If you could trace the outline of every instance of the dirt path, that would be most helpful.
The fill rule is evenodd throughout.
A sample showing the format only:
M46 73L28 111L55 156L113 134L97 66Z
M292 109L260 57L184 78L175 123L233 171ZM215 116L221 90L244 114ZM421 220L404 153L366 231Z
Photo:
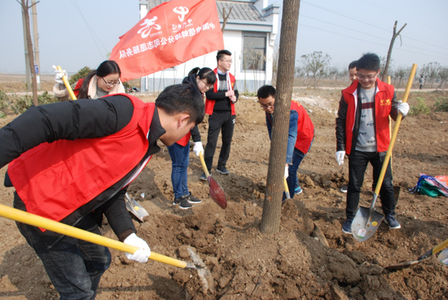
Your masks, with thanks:
M394 184L402 186L397 208L398 218L404 228L392 232L383 224L372 238L362 244L340 231L345 214L345 196L338 188L347 181L347 167L339 167L334 159L335 147L334 119L340 91L316 91L304 89L294 95L308 110L316 128L316 136L312 149L302 163L299 176L304 192L283 205L280 233L267 235L261 234L258 228L261 220L270 147L263 113L254 97L242 97L237 105L237 119L229 164L230 176L220 175L213 170L212 174L225 190L229 202L227 210L222 210L208 196L208 186L197 179L202 171L199 159L192 153L190 157L189 187L193 194L204 201L186 212L171 205L173 195L170 178L171 160L165 147L154 157L138 179L133 182L129 191L150 213L149 221L141 224L135 221L140 236L147 240L153 251L191 262L185 246L192 246L209 268L214 278L216 293L205 292L195 271L179 269L156 262L141 264L128 261L122 253L112 250L113 262L101 281L97 299L373 299L443 299L448 297L448 284L447 267L437 262L434 257L413 267L395 272L383 272L383 267L405 260L413 260L447 238L448 224L446 198L432 198L407 192L416 183L420 173L435 175L448 174L448 113L438 113L406 118L402 123L394 151L393 164ZM12 221L0 217L0 299L57 299L57 295L39 260L20 234ZM369 167L360 205L368 206L372 198L369 190L372 183ZM0 204L12 205L12 190L0 186ZM440 93L415 93L409 101L412 105L417 97L424 97L432 104ZM323 245L316 236L315 225L324 233L328 246ZM106 223L102 231L106 236L116 238ZM202 137L206 142L207 122L200 125ZM12 116L0 121L0 127L12 120ZM7 168L0 169L1 181ZM154 98L141 96L149 102Z

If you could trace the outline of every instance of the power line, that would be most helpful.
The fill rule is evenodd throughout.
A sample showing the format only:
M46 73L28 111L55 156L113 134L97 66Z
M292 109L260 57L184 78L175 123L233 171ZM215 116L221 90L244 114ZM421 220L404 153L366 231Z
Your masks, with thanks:
M380 27L351 17L330 10L320 6L302 0L301 2L318 8L343 17L357 22L362 23L375 28L386 31L387 32L391 32L388 30ZM404 35L402 35L402 36L418 42L436 47L446 50L448 50L448 48L446 48L432 44L428 43L428 42L415 39L409 37ZM422 50L426 51L435 52L431 50L426 50L422 49ZM315 19L324 22L326 22L318 19ZM339 25L333 24L331 24L337 26ZM362 32L363 35L366 32ZM383 9L382 6L381 9ZM370 33L369 36L371 36Z
M369 40L365 40L355 37L334 32L311 26L304 24L299 23L299 31L301 26L312 28L317 30L322 31L336 35L342 36L345 37L356 40L378 45L382 47L385 47L385 45L383 44L376 43ZM410 50L399 48L399 50L406 52L423 55L428 55L428 53L423 53L417 52ZM432 55L434 57L442 58L446 59L446 56Z
M81 16L87 26L88 29L92 38L93 39L97 49L99 52L102 58L105 59L105 55L101 52L101 50L98 44L98 42L102 45L105 50L106 53L107 51L107 49L96 34L95 33L83 15L80 8L76 2L76 0L70 0L75 7L75 8Z

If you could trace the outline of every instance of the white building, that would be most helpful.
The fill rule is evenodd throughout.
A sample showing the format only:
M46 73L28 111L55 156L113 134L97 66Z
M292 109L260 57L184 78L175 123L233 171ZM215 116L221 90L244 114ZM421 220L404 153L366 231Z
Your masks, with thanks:
M261 86L265 84L271 84L273 69L273 59L275 38L278 33L279 6L275 4L267 6L268 0L235 0L231 1L219 0L216 3L220 21L222 27L224 21L223 12L226 16L230 13L223 32L225 50L232 52L233 63L230 72L236 76L238 91L243 92L254 92ZM180 83L193 67L203 67L216 68L216 50L214 52L195 58L175 67L163 70L141 78L141 91L146 92L159 92L169 85ZM148 11L166 1L162 0L139 0L140 18L145 17Z

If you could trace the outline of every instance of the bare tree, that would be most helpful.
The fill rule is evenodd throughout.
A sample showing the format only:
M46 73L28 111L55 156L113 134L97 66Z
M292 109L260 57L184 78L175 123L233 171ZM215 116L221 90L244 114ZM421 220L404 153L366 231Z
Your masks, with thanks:
M29 54L29 67L31 72L32 80L33 103L33 105L38 106L38 102L37 85L36 75L34 65L35 65L34 60L33 45L31 37L30 22L29 13L28 9L40 2L36 2L29 6L29 0L21 0L21 2L16 1L21 5L23 13L25 20L24 25L25 23L25 27L27 46Z
M314 51L313 53L304 55L301 56L305 71L313 75L314 85L314 89L317 89L317 83L320 78L324 75L331 59L329 55L325 53L325 54L321 51Z
M427 64L425 64L423 65L421 73L423 74L427 83L428 79L431 84L431 87L433 87L433 84L435 80L436 80L438 76L439 70L441 67L440 63L436 62L431 62Z
M281 202L283 190L284 166L285 166L291 99L294 76L294 67L296 47L297 32L300 4L300 0L283 1L283 14L281 27L278 80L275 105L274 116L275 123L272 129L272 137L268 170L267 185L260 228L261 233L274 233L279 231L281 212Z
M401 29L398 32L396 31L397 27L397 21L396 20L393 29L393 33L391 41L389 47L387 55L385 68L383 69L382 74L381 80L384 81L387 77L389 65L389 60L390 62L393 47L395 40L398 36L400 36L401 31L405 28L407 24L405 23Z
M443 92L444 88L444 84L448 79L448 67L447 67L444 66L439 68L438 75L440 79L440 83L437 89L440 88L441 88Z
M395 70L394 75L398 80L398 84L397 88L400 88L402 80L405 79L410 72L411 71L409 67L406 67L400 66Z

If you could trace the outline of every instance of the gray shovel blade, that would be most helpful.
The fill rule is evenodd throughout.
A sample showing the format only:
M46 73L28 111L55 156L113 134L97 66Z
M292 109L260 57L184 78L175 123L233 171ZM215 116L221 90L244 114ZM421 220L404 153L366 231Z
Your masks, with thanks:
M142 222L144 222L145 217L148 216L149 216L149 214L144 207L140 205L137 201L129 196L127 192L125 196L126 207L129 212L130 212L137 218Z
M370 210L370 208L364 207L359 207L354 219L353 220L351 229L353 237L358 241L362 242L368 240L376 231L379 227L384 217L381 213L378 212L374 209ZM371 211L371 217L369 221L369 215Z

